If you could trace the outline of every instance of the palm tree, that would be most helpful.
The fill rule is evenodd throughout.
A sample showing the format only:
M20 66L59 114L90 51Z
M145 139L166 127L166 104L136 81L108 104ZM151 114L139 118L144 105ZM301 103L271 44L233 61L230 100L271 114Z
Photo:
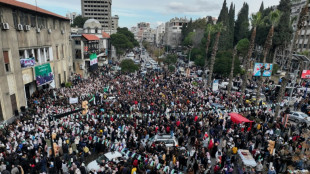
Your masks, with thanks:
M211 35L214 31L214 25L208 24L206 30L208 34L207 39L206 48L206 52L205 63L204 68L205 78L207 74L206 75L206 71L208 63L207 55L208 55L209 48L211 41Z
M228 94L230 94L232 86L232 82L234 69L234 65L235 59L237 52L237 46L235 46L234 49L233 53L233 57L232 61L231 70L229 78L228 90Z
M296 48L296 43L300 30L305 26L304 21L307 19L308 9L309 0L307 0L307 1L303 8L299 14L297 18L297 27L293 35L293 41L290 46L288 58L287 65L288 66L286 75L282 80L281 87L277 99L276 103L280 103L282 101L285 91L288 81L290 78L289 72L291 68L292 55ZM275 109L275 116L278 116L280 108L280 107L278 104Z
M216 56L218 49L218 45L221 32L225 30L225 27L224 27L222 22L215 25L215 31L217 32L215 41L212 52L211 57L210 70L208 80L208 86L211 87L212 82L212 78L214 66Z
M258 105L258 103L260 99L260 93L263 83L263 74L265 67L264 67L265 65L267 56L272 45L272 41L274 34L274 28L279 22L281 16L281 12L278 10L277 10L270 12L270 14L268 16L269 20L271 23L271 27L267 36L267 38L264 46L264 50L263 65L261 69L261 73L256 92L256 102Z
M256 36L256 32L257 26L261 25L263 23L262 19L262 15L261 12L259 12L255 14L252 14L251 21L252 27L252 31L250 45L246 60L245 61L245 74L243 76L241 90L241 99L243 99L245 91L245 90L247 83L248 74L247 72L249 68L250 58L251 60L253 50L254 48L255 40ZM242 101L244 100L240 100L241 104L243 104Z

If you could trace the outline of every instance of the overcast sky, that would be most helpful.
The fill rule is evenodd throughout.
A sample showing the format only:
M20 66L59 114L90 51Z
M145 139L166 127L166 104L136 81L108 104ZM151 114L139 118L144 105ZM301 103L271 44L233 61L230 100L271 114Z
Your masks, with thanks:
M120 17L119 22L119 27L130 27L135 26L139 22L147 22L151 23L151 26L154 27L163 22L169 21L172 17L184 17L196 19L202 17L208 16L212 16L217 18L220 12L224 0L190 0L192 1L184 0L113 0L112 5L112 15L117 15ZM81 13L81 5L80 0L37 0L37 6L64 16L69 12L76 12ZM246 2L249 4L250 9L250 13L257 12L259 9L261 2L264 1L265 8L274 5L278 5L280 0L227 0L228 8L232 1L236 7L236 16L241 8L243 3ZM35 0L20 0L20 1L35 5Z

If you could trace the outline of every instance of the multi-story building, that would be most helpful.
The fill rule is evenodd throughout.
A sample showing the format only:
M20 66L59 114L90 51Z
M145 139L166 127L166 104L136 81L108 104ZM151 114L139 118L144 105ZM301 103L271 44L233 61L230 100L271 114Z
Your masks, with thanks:
M172 47L172 48L176 48L181 42L181 33L183 25L187 25L188 21L188 19L184 18L179 18L175 17L168 22L166 22L165 27L165 32L163 42L164 40L164 45L168 45Z
M16 115L27 106L27 100L36 90L45 88L58 87L65 83L70 76L72 69L71 46L69 41L70 33L70 20L64 17L32 5L14 0L0 0L0 39L1 37L0 47L0 120L7 120Z
M73 67L75 72L79 74L83 77L87 77L89 75L90 63L90 55L93 53L97 53L98 63L100 65L108 59L111 55L111 50L110 35L104 32L99 21L94 19L88 19L84 24L83 31L73 32L71 36L72 38L72 43Z
M117 32L119 18L118 15L116 15L112 17L112 23L111 30L112 28L111 34L113 34Z
M99 21L104 31L110 34L115 33L116 33L116 29L118 28L118 23L119 17L116 15L112 17L111 12L112 4L112 0L95 0L91 1L87 0L81 0L82 16L87 18L90 19L95 19Z
M74 19L77 17L77 13L75 12L71 12L73 13L67 13L66 16L69 20L70 18L70 24L73 24Z
M156 44L155 43L156 30L150 28L146 28L148 29L142 30L143 31L142 36L142 40L144 40L152 44Z
M310 51L310 37L309 39L310 31L310 19L308 14L305 23L305 27L301 30L299 35L298 36L296 44L297 52L299 52ZM299 1L292 1L291 12L291 18L297 17L300 12L304 6L306 2L306 0L301 0ZM293 27L294 31L296 29L297 21L296 19L293 23Z
M163 23L159 25L156 29L156 35L155 42L157 46L162 46L163 44L163 39L165 31L165 23Z

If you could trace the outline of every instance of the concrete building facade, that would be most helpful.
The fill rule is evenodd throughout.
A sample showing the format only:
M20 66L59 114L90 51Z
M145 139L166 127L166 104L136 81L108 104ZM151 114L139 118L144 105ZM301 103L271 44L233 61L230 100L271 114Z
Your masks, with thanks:
M182 28L184 24L187 25L188 21L189 23L188 19L184 18L180 18L176 17L167 22L166 21L165 28L165 32L163 41L164 45L168 45L172 47L172 48L176 48L181 42L181 34Z
M73 13L67 13L66 16L69 20L70 18L70 24L73 24L74 19L78 16L76 12L71 12Z
M70 75L72 68L71 46L69 41L70 33L70 20L64 17L37 7L17 1L7 0L0 0L0 25L1 23L0 36L1 40L0 47L0 120L7 120L18 114L22 108L27 107L27 99L38 89L54 87L59 87L66 82ZM52 73L54 78L51 82L39 87L36 77L35 68L47 65L51 67ZM28 61L26 65L24 60Z
M163 44L163 40L165 32L165 23L163 23L159 25L156 29L156 36L155 40L156 46L162 46Z
M110 34L116 33L116 29L118 28L118 22L119 18L117 15L113 16L111 15L112 1L113 0L91 0L93 1L85 0L81 0L81 4L82 16L89 19L94 19L99 21L104 31Z

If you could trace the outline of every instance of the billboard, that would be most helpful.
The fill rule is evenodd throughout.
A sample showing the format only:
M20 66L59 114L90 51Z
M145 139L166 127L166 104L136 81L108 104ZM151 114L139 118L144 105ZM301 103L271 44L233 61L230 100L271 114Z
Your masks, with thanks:
M98 67L98 61L96 53L94 53L90 55L90 71L93 71L97 69Z
M38 66L35 67L35 73L37 86L41 86L50 82L54 80L54 78L51 67L49 63L45 64Z
M35 66L35 59L33 58L27 58L23 59L20 59L20 63L22 68L27 67Z
M265 71L263 73L263 77L270 77L272 73L272 70L273 64L267 63L265 63ZM253 76L261 76L261 70L260 72L262 65L263 67L263 63L255 63L254 68Z
M310 79L310 70L304 70L303 69L301 78L304 79Z

